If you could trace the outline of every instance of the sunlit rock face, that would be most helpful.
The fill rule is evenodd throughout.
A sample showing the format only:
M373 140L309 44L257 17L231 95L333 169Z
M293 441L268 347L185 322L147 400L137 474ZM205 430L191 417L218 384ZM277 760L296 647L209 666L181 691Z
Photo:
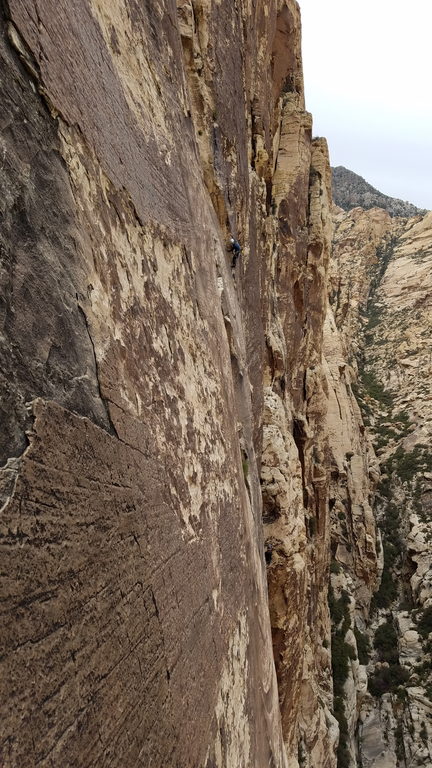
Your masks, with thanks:
M329 302L338 279L331 267L331 178L326 141L312 138L312 120L304 105L299 8L294 0L260 0L239 6L227 0L162 0L158 3L11 0L2 15L0 88L4 115L1 142L2 419L0 489L2 505L2 707L1 764L8 768L163 766L201 768L333 768L344 759L354 761L356 720L367 686L356 631L363 628L380 566L370 502L379 473L353 394L358 316L348 331ZM342 682L333 659L340 644L351 649ZM226 245L232 234L243 250L234 269ZM377 217L383 233L389 228L387 215Z

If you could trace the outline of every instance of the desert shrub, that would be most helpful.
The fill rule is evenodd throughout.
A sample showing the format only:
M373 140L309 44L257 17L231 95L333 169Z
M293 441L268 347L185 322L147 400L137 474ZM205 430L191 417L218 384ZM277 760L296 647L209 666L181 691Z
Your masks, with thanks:
M368 685L370 693L376 697L381 697L384 693L397 691L398 687L404 685L409 678L410 674L406 668L400 666L397 643L397 634L393 625L388 620L377 628L375 635L373 644L377 651L381 661L387 663L376 670L374 674L369 678Z
M350 601L349 594L343 589L340 596L337 600L330 585L328 596L329 608L333 626L331 642L331 650L334 702L334 714L339 724L340 735L337 753L337 768L350 768L350 754L348 748L348 726L345 714L343 686L348 677L349 667L349 661L356 658L355 648L345 640L346 633L350 625L350 614L349 609Z
M389 459L387 463L390 470L395 472L403 482L411 482L415 474L421 472L432 470L432 455L429 450L428 446L420 444L414 447L413 451L406 453L400 444L396 450Z
M334 693L337 697L343 694L343 687L348 677L349 665L348 661L356 658L355 649L350 644L346 642L340 630L332 638L331 654L332 660L332 668Z
M354 630L357 646L358 655L359 663L363 665L367 665L369 661L370 646L369 641L367 635L363 633L355 626Z
M348 723L345 714L345 710L343 698L340 696L335 696L333 711L339 725L339 733L340 731L339 742L337 752L337 768L349 768L350 764L350 757L348 747Z
M428 606L424 611L418 623L418 630L422 637L426 638L432 630L432 606Z
M385 693L390 692L394 692L397 687L406 683L409 678L409 672L398 663L391 664L387 667L382 667L369 677L368 686L370 693L377 698L381 697Z
M398 598L398 585L393 572L394 566L401 560L404 549L404 545L399 533L401 524L400 511L398 507L391 501L390 482L388 478L382 478L379 488L380 496L386 500L384 517L380 524L383 537L383 545L384 567L379 588L374 597L373 603L375 607L382 608L388 608Z
M384 555L384 567L379 588L373 599L374 606L378 608L389 608L392 603L398 598L398 586L391 569L397 557L397 553L393 545L384 541L383 545Z
M377 487L377 492L382 498L386 499L390 498L390 480L388 476L383 476L385 477L381 477L380 481ZM383 468L384 470L384 465Z
M384 386L378 381L375 375L372 371L363 371L361 375L361 383L366 393L373 399L384 406L388 408L393 405L393 399L391 394L385 390Z
M381 661L385 661L391 664L398 662L398 653L397 634L395 628L390 622L387 621L381 624L380 624L375 633L373 645L378 652Z
M410 425L410 423L409 414L405 411L400 411L395 414L392 419L394 423L401 423L403 428L403 432L405 433L407 432Z

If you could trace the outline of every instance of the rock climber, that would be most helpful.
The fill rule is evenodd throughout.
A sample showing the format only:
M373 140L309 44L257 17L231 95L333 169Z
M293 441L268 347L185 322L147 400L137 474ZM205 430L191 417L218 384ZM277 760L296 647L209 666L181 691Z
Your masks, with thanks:
M232 258L232 268L235 268L237 259L239 256L241 251L241 247L239 243L235 238L231 236L230 239L230 249L233 255Z

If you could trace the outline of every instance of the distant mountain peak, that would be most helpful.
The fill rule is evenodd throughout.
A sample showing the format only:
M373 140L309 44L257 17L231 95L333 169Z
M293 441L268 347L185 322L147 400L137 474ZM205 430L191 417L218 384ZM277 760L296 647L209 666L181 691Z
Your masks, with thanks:
M408 202L385 195L371 185L361 176L342 166L332 167L332 179L333 197L335 204L347 211L355 207L360 207L367 209L378 207L388 211L392 217L409 217L426 213L426 209L420 209Z

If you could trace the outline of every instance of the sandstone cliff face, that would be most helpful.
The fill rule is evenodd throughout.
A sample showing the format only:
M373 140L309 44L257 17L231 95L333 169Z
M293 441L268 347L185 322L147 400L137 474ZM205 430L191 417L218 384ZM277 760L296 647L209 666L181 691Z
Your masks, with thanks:
M346 339L357 333L356 355L359 366L359 401L379 459L381 474L375 507L383 540L383 571L380 587L375 597L370 632L372 652L368 668L370 692L364 699L360 714L358 745L362 765L373 768L426 765L431 761L430 642L429 638L431 606L430 577L430 423L431 419L430 364L430 309L431 279L430 247L432 240L431 214L411 219L389 219L385 211L356 209L347 214L336 211L332 296L342 336Z
M98 0L60 3L11 0L2 15L1 82L4 115L2 137L2 417L5 427L1 444L2 601L8 621L2 632L2 765L8 768L70 766L163 766L331 768L354 756L353 734L363 688L355 631L364 619L378 572L370 497L377 476L352 391L347 340L338 335L327 295L331 236L331 178L325 141L311 139L311 116L304 110L299 8L293 0L236 4L203 0L168 0L152 5L123 0L112 7ZM332 600L350 604L341 622L329 623L328 584L331 554L335 562ZM243 252L233 276L225 244L231 232L242 242ZM335 649L351 647L345 678L335 673Z
M260 406L253 410L246 352L252 330L244 319L224 247L228 228L222 229L199 154L200 126L193 121L194 93L188 81L179 18L172 2L150 7L126 2L109 11L107 4L84 2L74 5L10 3L10 43L2 39L2 68L9 125L2 138L6 172L5 221L11 232L19 221L17 240L5 231L5 353L17 355L10 373L3 497L4 607L10 618L10 631L2 633L4 646L2 763L6 766L91 765L285 765L269 626L260 514L260 496L254 438ZM218 8L195 3L193 32L208 60L222 59L222 75L207 84L216 106L206 105L205 128L214 154L211 159L220 195L235 202L244 243L264 198L265 185L250 168L246 77L252 94L256 83L271 83L271 44L276 35L276 12L239 16L229 2ZM255 75L242 68L243 35L252 47L246 61L258 63ZM254 377L260 381L262 334L258 333ZM268 47L258 57L254 20ZM248 255L260 275L255 234ZM273 120L272 108L265 103L261 110ZM227 100L228 85L236 98Z

